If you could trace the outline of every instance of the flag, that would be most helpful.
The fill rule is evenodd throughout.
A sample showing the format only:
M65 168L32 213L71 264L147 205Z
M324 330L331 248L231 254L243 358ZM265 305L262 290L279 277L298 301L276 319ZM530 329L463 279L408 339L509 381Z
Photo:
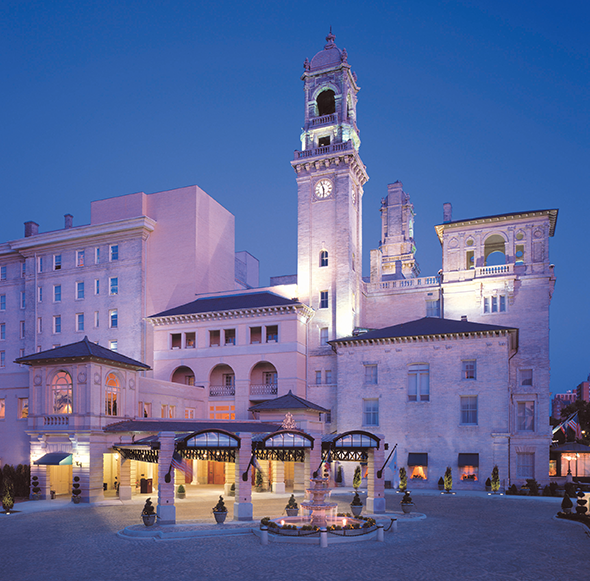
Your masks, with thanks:
M578 421L578 412L576 412L572 417L567 420L567 427L573 430L574 430L576 439L577 438L581 438L581 429L580 425Z
M185 475L185 480L192 481L193 477L192 463L190 463L186 460L181 457L179 453L175 451L173 455L171 463L171 467L178 470L183 472Z

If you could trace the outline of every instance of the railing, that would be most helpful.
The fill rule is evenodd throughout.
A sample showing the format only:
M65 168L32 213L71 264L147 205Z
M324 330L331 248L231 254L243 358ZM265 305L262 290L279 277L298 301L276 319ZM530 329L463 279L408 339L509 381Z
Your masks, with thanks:
M219 385L211 385L209 389L209 393L210 397L222 397L235 396L235 386Z
M318 126L326 124L334 124L338 123L338 118L337 114L330 114L318 118L312 119L312 126Z
M501 265L482 267L478 267L476 270L476 277L483 276L495 275L500 274L509 274L513 272L513 264L504 264L506 265Z
M306 150L302 151L295 151L295 159L298 159L323 155L330 153L348 150L353 150L353 145L351 139L345 143L332 144L328 146L318 147L320 148Z
M44 426L69 426L69 416L65 415L56 415L54 416L44 416Z
M262 395L266 396L277 395L278 391L278 384L250 384L250 395Z
M440 283L440 276L432 276L434 277L429 277L405 279L389 281L384 281L376 283L369 283L368 288L369 292L373 291L374 292L382 290L387 290L397 288L426 287L433 286L438 286Z

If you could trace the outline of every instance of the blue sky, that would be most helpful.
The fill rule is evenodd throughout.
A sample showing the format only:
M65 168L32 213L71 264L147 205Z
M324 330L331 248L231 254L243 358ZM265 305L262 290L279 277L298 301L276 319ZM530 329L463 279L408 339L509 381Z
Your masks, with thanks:
M380 240L379 203L388 183L401 179L415 206L418 257L423 276L437 273L442 255L433 226L442 220L442 203L451 201L454 219L533 209L560 208L555 238L551 239L551 260L556 266L557 284L551 309L552 391L573 388L590 373L588 236L586 222L590 207L588 30L590 26L588 2L451 1L325 2L90 2L4 0L0 5L2 139L0 143L1 241L23 237L23 221L36 220L42 232L62 228L64 213L74 213L75 225L89 223L89 201L139 191L149 193L196 183L236 215L236 250L248 250L261 260L261 284L267 284L270 276L296 272L296 182L289 162L298 146L303 117L302 62L322 49L330 25L339 47L346 49L360 85L358 119L362 142L361 155L370 177L364 196L364 271L369 271L368 253Z

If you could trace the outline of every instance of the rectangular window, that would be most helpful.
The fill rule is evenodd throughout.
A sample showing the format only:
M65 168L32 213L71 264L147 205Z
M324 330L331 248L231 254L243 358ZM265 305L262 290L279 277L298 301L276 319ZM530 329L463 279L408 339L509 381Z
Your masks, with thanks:
M20 307L21 309L25 309L26 307L26 295L24 291L21 291L20 294Z
M189 332L185 333L185 348L190 349L194 349L196 346L196 336L195 332Z
M61 270L62 266L62 258L61 254L57 255L53 255L53 270Z
M54 302L61 302L61 285L54 285L53 290L54 288Z
M462 367L461 378L468 380L476 380L476 360L462 360Z
M99 328L99 311L95 311L94 314L94 326L95 328Z
M4 368L5 366L5 351L0 351L0 368Z
M466 254L466 263L465 267L467 270L475 268L474 251L467 251Z
M498 299L496 296L492 296L494 297L491 297L491 313L498 312Z
M185 411L185 419L195 419L195 408L186 408Z
M250 344L260 344L262 339L262 328L260 327L250 327Z
M109 280L109 294L112 295L117 295L118 293L118 277L111 277Z
M94 288L94 293L95 295L99 295L100 293L100 284L99 279L95 279Z
M76 299L81 300L79 299L84 299L84 282L77 282L76 285Z
M76 330L79 331L84 331L84 315L83 313L79 313L77 314L76 315Z
M161 418L167 418L168 416L168 406L166 405L161 405Z
M489 297L485 297L484 300L484 313L489 313L490 311L490 299Z
M2 311L6 310L6 295L2 294L4 295L0 295L0 310L2 310Z
M365 384L378 384L378 368L377 364L364 364L364 370L365 374L364 381Z
M18 419L24 419L28 418L28 398L19 398L18 401Z
M267 343L272 342L277 342L278 340L278 326L276 325L272 325L270 326L266 326L266 341Z
M25 353L25 350L21 348L20 350L19 348L19 357L24 357Z
M143 417L146 418L151 417L151 403L149 403L139 402L139 407L138 411L139 413L139 417Z
M7 278L7 267L5 266L1 266L0 269L0 280L6 280Z
M440 318L440 300L426 300L426 317Z
M419 401L429 401L429 368L428 364L415 364L408 367L408 400L416 402Z
M329 307L329 297L327 289L326 291L320 291L320 303L319 307L320 309L324 309Z
M38 317L37 320L37 333L41 335L43 327L42 322L42 317Z
M222 379L223 377L223 385L226 387L234 387L235 385L235 375L233 374L223 374Z
M506 310L506 296L502 295L500 295L499 298L499 311L501 312L505 312Z
M363 426L379 426L379 399L364 399L363 402Z
M169 408L168 418L170 419L174 419L176 416L176 406L171 405Z
M43 257L38 257L38 273L43 273Z
M26 274L26 262L22 262L21 265L21 278L25 278Z
M78 250L80 251L76 251L76 267L83 267L85 262L85 251L83 250Z
M53 317L53 332L56 334L61 333L61 317L62 316L58 315Z
M523 386L532 386L533 384L533 370L531 369L521 369L520 372L520 385Z
M329 338L328 333L328 328L320 328L320 346L327 346Z
M113 386L105 386L105 416L119 416L119 398L120 388Z
M20 321L20 338L23 339L25 338L25 321Z
M534 428L535 422L534 423L535 416L535 409L534 402L530 401L526 402L517 402L517 430L522 431L534 431L535 427Z
M97 247L95 249L95 264L99 264L100 262L100 249L101 248Z
M525 256L525 249L524 245L516 245L515 262L517 264L524 264Z
M0 420L4 420L5 418L5 398L0 398Z
M478 425L478 400L477 396L460 396L461 425Z
M43 300L43 288L39 286L38 289L38 301L40 304Z
M522 452L516 452L516 465L517 477L525 479L530 478L534 478L534 453Z
M315 374L315 383L316 385L320 385L322 383L321 378L322 380L322 372L320 371L316 371Z
M118 328L118 313L117 309L113 309L109 311L109 327L112 328Z
M277 385L277 373L275 372L264 372L263 375L264 385Z
M326 370L325 373L325 383L328 384L332 384L332 371L330 370Z
M210 346L220 346L220 331L218 330L212 330L209 332L210 338Z
M37 347L37 353L40 353L42 351L42 347L43 346L39 345Z
M111 245L110 248L110 261L114 261L118 260L119 256L118 251L118 244L116 245Z
M181 347L181 333L174 333L169 337L171 338L170 347L172 349L180 349Z
M116 340L113 340L109 341L109 349L115 352L119 351L118 350L118 341Z
M227 345L235 345L236 343L236 333L235 329L228 329L224 330L224 344Z
M0 326L0 340L5 340L6 338L6 327L5 323L1 323Z

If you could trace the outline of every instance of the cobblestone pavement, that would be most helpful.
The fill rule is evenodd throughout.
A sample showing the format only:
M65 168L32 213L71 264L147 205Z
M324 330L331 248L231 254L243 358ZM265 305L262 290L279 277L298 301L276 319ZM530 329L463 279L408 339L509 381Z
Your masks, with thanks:
M118 530L139 522L142 498L123 505L117 501L100 505L74 505L70 502L49 512L29 509L35 502L14 506L22 513L6 516L0 514L0 579L8 581L86 581L124 581L166 578L177 580L265 580L282 581L382 579L419 580L577 580L588 579L590 567L590 537L583 526L551 519L559 509L560 499L495 497L465 493L445 497L433 492L413 493L416 510L427 515L425 520L399 524L397 533L386 532L384 544L374 541L335 545L323 549L315 545L277 544L262 546L255 535L165 541L121 539L117 535ZM191 519L212 522L211 509L218 493L210 490L203 493L201 500L188 499L178 504L177 520ZM255 518L282 513L288 495L254 494ZM399 495L387 492L387 512L399 511ZM337 500L343 508L351 495L333 495L331 500Z

